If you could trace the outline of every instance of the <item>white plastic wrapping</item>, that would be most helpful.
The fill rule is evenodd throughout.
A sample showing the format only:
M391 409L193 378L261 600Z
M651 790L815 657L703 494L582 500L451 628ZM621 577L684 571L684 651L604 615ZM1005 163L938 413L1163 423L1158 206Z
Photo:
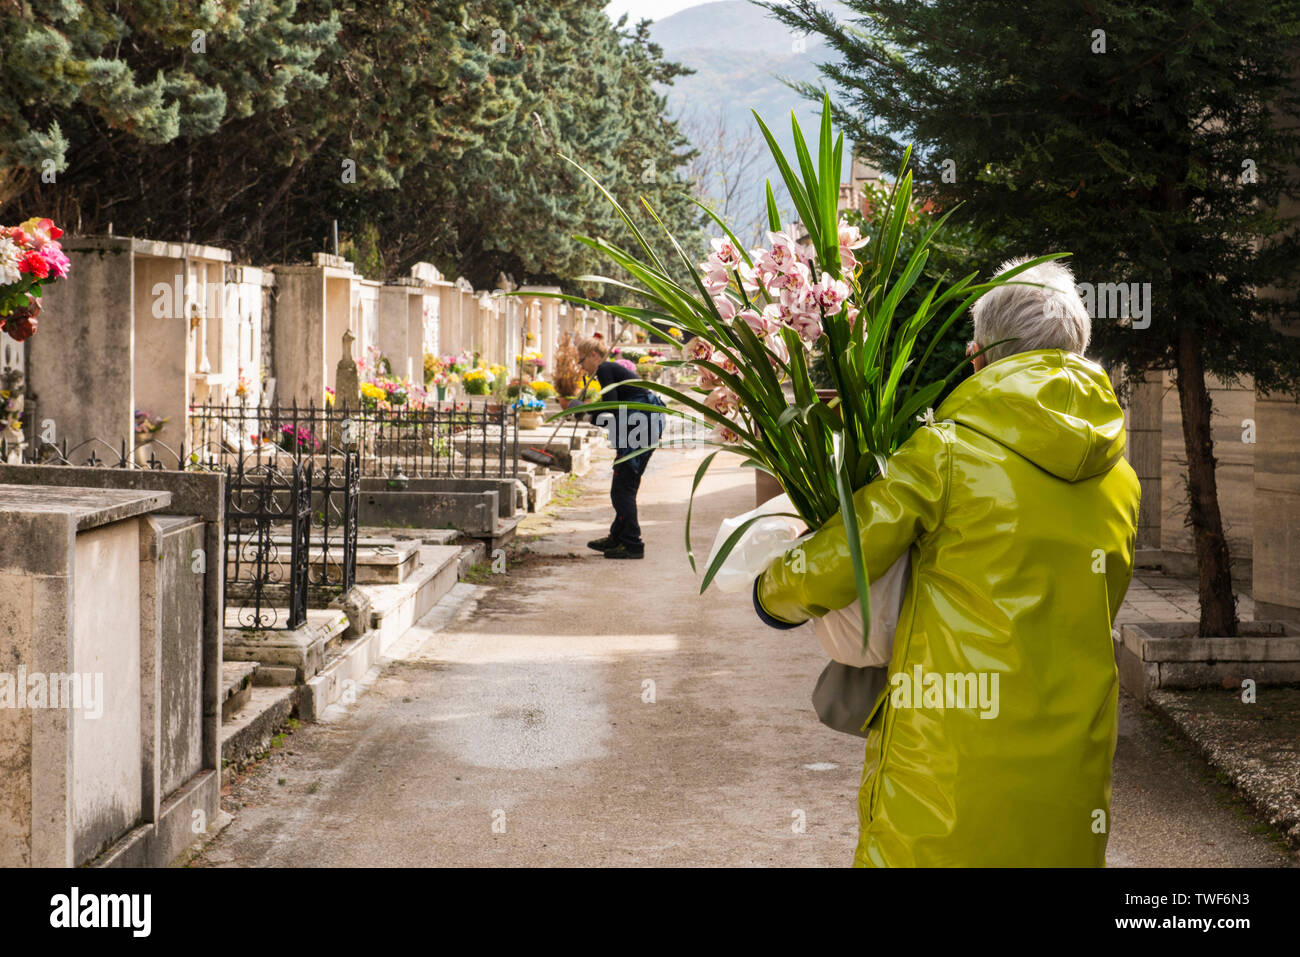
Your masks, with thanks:
M857 667L886 665L892 653L893 637L899 619L910 571L908 552L904 553L882 576L869 585L872 616L867 647L862 646L860 605L856 599L849 605L812 620L813 628L826 654L837 662ZM774 514L795 511L788 496L783 493L747 513L722 521L705 567L710 566L728 538L745 521L756 516L769 516L752 524L736 545L715 576L712 587L731 593L751 590L754 580L771 562L811 534L803 534L804 524L798 519Z
M796 514L788 495L781 494L747 513L722 521L705 567L709 567L729 537L748 519L762 515L768 517L751 525L732 551L713 579L712 586L723 592L749 592L755 579L772 561L801 540L805 525L800 519L774 514L783 512Z

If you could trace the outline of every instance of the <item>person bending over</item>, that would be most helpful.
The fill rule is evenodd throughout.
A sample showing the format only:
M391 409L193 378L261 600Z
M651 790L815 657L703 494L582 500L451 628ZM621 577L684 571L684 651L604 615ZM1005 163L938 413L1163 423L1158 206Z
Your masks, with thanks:
M644 557L644 546L638 521L636 500L642 476L663 429L664 413L626 407L630 402L664 406L663 402L653 393L639 384L641 380L636 373L608 359L609 349L600 338L589 338L579 344L579 365L587 375L595 375L604 391L599 400L616 402L623 406L615 413L595 413L596 416L610 416L611 442L617 451L616 460L640 451L633 457L614 465L610 496L616 514L608 536L588 543L588 547L602 552L607 559L640 559Z

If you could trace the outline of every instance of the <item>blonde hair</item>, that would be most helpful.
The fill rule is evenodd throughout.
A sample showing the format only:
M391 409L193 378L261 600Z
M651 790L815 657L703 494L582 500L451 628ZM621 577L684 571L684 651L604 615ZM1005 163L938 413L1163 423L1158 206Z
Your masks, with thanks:
M581 361L591 354L596 353L603 359L607 358L609 354L609 349L602 339L594 337L583 340L578 347L579 360Z

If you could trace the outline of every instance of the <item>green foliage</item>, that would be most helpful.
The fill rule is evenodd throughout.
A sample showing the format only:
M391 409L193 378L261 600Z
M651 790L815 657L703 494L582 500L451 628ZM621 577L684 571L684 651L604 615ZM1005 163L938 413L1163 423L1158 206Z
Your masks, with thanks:
M998 263L984 240L970 224L953 220L961 211L956 210L943 229L930 237L926 249L928 254L918 282L900 301L899 308L903 314L910 314L920 307L927 289L935 283L972 272L989 272ZM951 369L961 364L973 333L972 322L965 314L936 341L937 326L925 325L917 334L915 348L920 354L933 347L933 360L939 369ZM943 212L932 201L913 198L910 211L901 223L902 229L899 242L899 258L907 261ZM883 215L888 208L889 190L883 183L873 183L866 186L865 211L846 209L841 216L848 223L859 228L864 236L871 236L884 226ZM818 354L810 370L815 385L820 388L834 387L825 354ZM960 380L952 379L931 404L937 408Z
M0 211L10 220L36 210L81 233L104 231L219 244L254 262L296 261L327 247L334 219L364 267L391 278L422 258L487 288L505 271L521 282L566 283L595 264L593 253L570 238L574 232L605 230L615 222L559 152L576 155L617 184L620 196L646 192L678 230L689 233L700 222L678 174L690 151L674 123L667 120L657 84L670 83L681 68L664 61L644 29L614 26L599 6L583 0L482 0L466 3L375 0L251 0L246 4L119 4L93 0L48 4L31 21L0 24L0 115L20 117L0 146ZM41 160L53 154L60 172L53 183L40 181ZM205 53L190 49L195 29L204 30ZM37 61L35 71L11 49Z
M351 238L340 243L340 254L353 263L357 272L367 276L385 276L384 258L378 229L374 223L367 222L362 224L355 238Z
M322 88L327 76L314 69L340 29L337 17L325 11L318 17L300 15L297 0L254 0L241 4L108 3L103 0L60 0L44 4L20 3L22 15L0 17L0 112L6 131L0 142L0 205L27 192L27 208L44 208L75 227L79 221L71 194L93 198L98 169L124 162L119 146L135 152L213 134L231 121L280 109L296 96ZM142 194L155 187L144 168L119 170L136 181Z
M1262 391L1300 389L1300 350L1276 326L1296 316L1300 245L1292 219L1279 216L1279 207L1299 196L1295 158L1300 155L1299 102L1293 71L1300 30L1300 5L1293 0L1162 0L1154 2L1048 0L1030 5L971 4L957 0L848 0L852 30L810 0L764 5L791 27L824 35L841 61L821 68L845 101L836 114L863 154L890 169L907 143L916 143L918 181L944 209L962 202L958 217L984 234L1005 255L1069 248L1078 282L1152 283L1150 326L1144 329L1108 316L1096 317L1091 351L1137 377L1149 369L1177 368L1180 342L1185 336L1208 371L1228 380L1249 373ZM821 90L805 85L805 94L820 98Z

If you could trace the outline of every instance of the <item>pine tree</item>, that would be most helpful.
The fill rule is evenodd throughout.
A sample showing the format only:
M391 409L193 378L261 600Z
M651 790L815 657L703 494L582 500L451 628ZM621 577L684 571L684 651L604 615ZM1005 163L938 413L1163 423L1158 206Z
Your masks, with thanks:
M1300 349L1280 326L1295 318L1299 243L1292 219L1279 215L1280 205L1297 197L1298 111L1294 69L1300 18L1295 0L1162 0L1154 2L1046 0L1032 4L972 4L958 0L847 0L853 22L842 24L810 0L796 0L788 7L764 4L792 27L824 35L839 58L821 69L844 97L840 118L864 155L886 169L896 167L903 143L916 143L918 175L940 203L964 202L962 215L994 238L1007 254L1069 250L1080 283L1151 283L1150 315L1127 321L1099 317L1093 326L1093 350L1136 380L1150 370L1173 369L1177 380L1188 466L1189 513L1198 561L1201 635L1235 635L1238 624L1216 486L1207 373L1229 382L1248 374L1260 392L1300 392Z
M152 150L179 139L211 135L227 122L282 105L293 87L316 87L325 79L311 68L339 28L329 15L317 20L294 19L298 0L253 0L240 4L109 3L102 0L56 0L40 5L22 1L8 6L0 16L0 211L18 196L76 228L77 197L93 197L97 169L122 159L121 150Z
M47 97L19 84L15 95L23 116L46 117L66 139L56 183L41 183L27 175L5 215L50 215L80 232L114 231L224 246L251 262L294 262L325 248L334 220L344 241L366 244L377 234L388 277L423 258L485 287L504 271L523 281L567 284L599 264L591 249L572 239L575 234L619 236L621 225L595 190L563 156L584 164L629 205L643 192L674 230L687 235L699 222L676 171L690 155L653 84L670 82L682 68L664 62L643 29L616 28L596 0L436 2L418 0L250 0L249 4L167 19L163 5L136 4L115 30L91 30L81 21L49 19L82 58L110 56L120 77L169 76L158 102L125 117L86 106L104 98L86 83ZM47 65L52 77L81 70L66 54ZM194 29L206 31L201 55L187 45ZM88 4L90 17L110 17L110 5Z

